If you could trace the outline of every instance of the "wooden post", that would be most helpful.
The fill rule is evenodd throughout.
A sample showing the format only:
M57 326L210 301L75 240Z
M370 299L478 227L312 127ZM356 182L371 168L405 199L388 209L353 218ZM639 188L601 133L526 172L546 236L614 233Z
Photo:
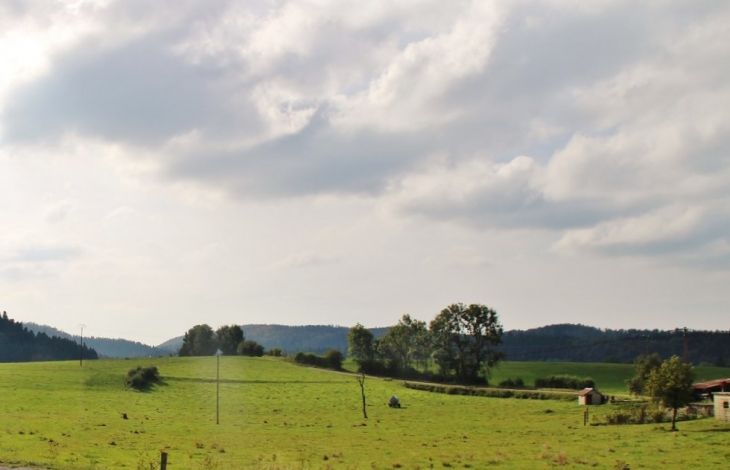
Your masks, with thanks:
M586 426L588 421L588 416L589 412L587 406L584 411L584 426Z
M166 470L167 466L167 460L168 454L165 452L161 452L161 459L160 466L160 470Z

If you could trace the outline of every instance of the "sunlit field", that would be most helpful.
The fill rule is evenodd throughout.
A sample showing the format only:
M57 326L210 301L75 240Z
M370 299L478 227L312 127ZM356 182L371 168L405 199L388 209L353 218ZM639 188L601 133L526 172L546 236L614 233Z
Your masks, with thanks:
M430 393L405 389L399 380L365 379L368 419L363 418L359 384L351 375L297 366L275 358L220 357L220 424L216 424L216 357L88 361L81 368L77 362L0 364L0 463L57 469L156 469L161 451L169 453L168 469L228 469L251 468L277 469L444 468L546 468L561 466L568 468L684 468L707 465L722 468L730 458L730 426L709 418L679 423L679 433L667 432L669 425L583 426L584 409L574 400L525 400L470 397ZM501 378L522 376L527 382L535 367L545 367L545 376L562 368L564 374L585 375L581 368L591 368L598 387L617 393L631 367L616 365L579 365L547 363L506 363L494 372L492 383ZM145 392L124 389L126 370L138 365L156 365L165 382ZM385 403L392 394L400 396L403 408L389 408ZM590 408L591 415L599 417L611 410L611 405ZM730 376L730 369L708 369L707 373ZM612 369L617 375L608 383Z

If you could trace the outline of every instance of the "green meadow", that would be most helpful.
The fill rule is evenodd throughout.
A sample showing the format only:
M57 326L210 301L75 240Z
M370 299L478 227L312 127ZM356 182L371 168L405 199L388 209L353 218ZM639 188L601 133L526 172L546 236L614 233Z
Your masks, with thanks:
M169 454L168 469L339 469L516 468L682 468L703 465L724 467L730 459L730 426L708 418L678 423L679 433L667 432L669 425L583 426L583 412L576 400L520 400L436 394L407 389L397 380L365 379L368 419L363 419L360 387L352 375L297 366L275 358L220 357L219 421L216 425L216 357L88 361L81 368L77 362L0 364L0 465L60 469L156 469L161 451ZM606 364L506 363L494 371L491 382L521 376L529 385L536 376L563 374L592 377L606 393L624 393L623 381L632 375L632 366ZM123 388L126 371L136 366L157 366L164 381L144 393ZM699 378L730 377L730 369L699 368ZM599 419L617 405L590 407L590 413ZM390 408L385 404L393 393L401 398L403 408Z

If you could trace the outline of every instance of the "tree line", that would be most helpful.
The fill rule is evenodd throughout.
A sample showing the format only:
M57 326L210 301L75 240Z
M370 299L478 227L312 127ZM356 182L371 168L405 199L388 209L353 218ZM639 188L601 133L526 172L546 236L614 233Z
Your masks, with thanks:
M512 330L504 334L501 349L510 361L604 362L631 364L637 356L656 353L662 358L668 358L674 355L685 356L684 351L685 343L687 347L687 358L692 364L725 367L730 365L730 331L703 331L676 329L672 330L600 329L588 326L571 324L556 324L528 330Z
M358 323L348 331L348 354L358 365L360 372L397 377L426 377L432 380L453 381L464 383L486 383L491 368L504 358L504 354L496 348L502 343L503 328L499 321L496 311L484 305L455 303L445 308L427 325L424 321L415 320L406 314L380 338L375 338L372 332Z
M48 361L82 359L99 359L96 351L84 345L80 347L78 343L72 340L55 336L50 336L44 333L35 333L24 327L22 322L17 322L9 318L5 311L0 318L0 362L15 362Z

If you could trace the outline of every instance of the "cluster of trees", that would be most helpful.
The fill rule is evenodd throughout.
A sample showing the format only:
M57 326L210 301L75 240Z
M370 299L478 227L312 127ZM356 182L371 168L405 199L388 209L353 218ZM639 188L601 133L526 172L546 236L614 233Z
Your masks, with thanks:
M204 356L213 355L219 350L225 355L263 356L264 352L264 347L255 341L245 340L243 329L237 325L226 325L221 327L214 331L210 326L206 324L196 325L185 333L182 346L179 351L179 356Z
M0 362L18 362L41 361L68 360L83 358L84 359L98 359L97 351L86 346L81 347L73 340L48 335L41 332L37 334L24 327L23 323L14 321L4 311L0 319Z
M662 361L657 353L650 355L639 356L635 362L635 376L627 382L629 392L635 395L645 395L651 397L656 402L667 408L672 409L672 431L676 431L676 417L678 409L689 404L694 398L693 384L695 380L695 373L692 364L683 360L678 356L673 356L669 359Z
M405 315L379 339L375 338L371 331L359 324L350 329L348 335L348 353L355 361L362 372L400 377L429 374L432 379L453 380L464 383L485 382L491 369L503 358L503 354L495 348L501 343L503 329L494 310L481 304L466 305L458 303L446 307L428 324ZM437 366L437 374L430 374L431 363Z

